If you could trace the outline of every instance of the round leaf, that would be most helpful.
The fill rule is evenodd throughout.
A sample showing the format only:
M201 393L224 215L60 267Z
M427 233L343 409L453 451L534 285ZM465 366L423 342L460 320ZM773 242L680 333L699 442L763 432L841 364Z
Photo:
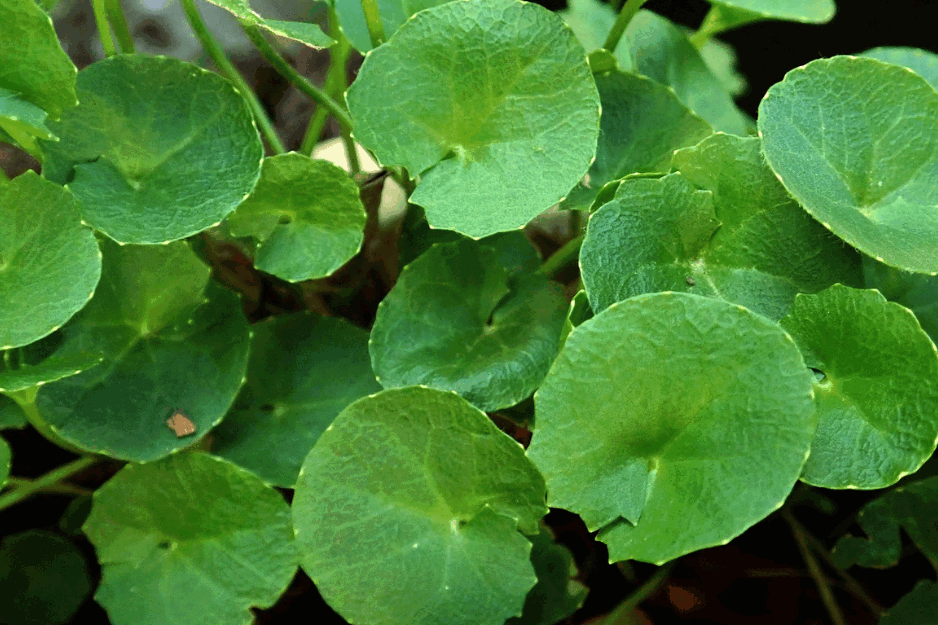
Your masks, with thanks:
M666 293L640 296L615 304L575 329L535 397L536 427L528 454L546 477L550 506L566 508L580 515L590 530L602 529L598 538L609 545L610 560L632 559L660 563L699 549L727 542L780 506L801 473L815 427L811 388L812 378L792 340L776 324L737 305L689 294Z
M516 404L530 395L541 382L557 352L568 306L559 286L538 274L510 276L509 269L498 262L499 252L470 238L451 243L436 245L403 269L396 285L378 308L370 340L372 366L379 382L386 388L420 385L456 392L483 410L494 410Z
M758 122L766 160L788 190L810 214L851 245L893 267L924 273L938 273L938 183L938 93L926 80L907 69L872 59L849 57L816 60L787 74L784 80L770 88L760 105Z
M329 604L349 621L378 625L415 625L434 623L457 625L501 625L509 616L520 615L526 594L536 581L529 557L531 545L516 529L536 534L540 517L545 514L543 481L518 444L504 434L482 413L454 394L418 387L385 391L358 401L344 410L321 436L303 464L293 500L294 524L302 565Z
M84 221L121 243L159 243L185 238L221 221L246 197L258 179L263 148L246 101L227 81L216 74L172 58L120 54L87 67L77 76L81 104L49 127L61 141L43 144L47 155L42 174L51 181L67 185L79 201Z
M254 190L228 218L232 236L254 236L259 242L255 257L255 265L258 269L292 282L324 277L334 272L356 254L361 247L366 217L357 186L342 169L326 161L313 160L302 154L290 153L266 158L263 163L261 177Z
M91 582L84 557L77 547L68 540L50 532L33 530L9 536L0 545L0 594L4 599L0 604L0 621L6 625L56 625L71 622L71 618L85 600L91 589Z
M388 42L369 54L347 96L357 139L375 152L383 165L403 165L421 180L410 201L424 207L431 226L452 229L474 237L518 228L561 199L585 174L595 153L599 122L599 100L582 47L559 17L537 5L509 0L466 0L421 11L399 29Z
M934 88L938 89L938 57L935 53L917 48L905 47L877 47L856 55L863 57L876 59L909 68L927 80Z
M827 488L883 488L916 471L934 452L938 435L938 355L933 344L911 312L898 304L888 303L878 291L852 289L839 284L815 295L798 295L788 316L780 322L799 345L808 366L821 372L825 377L815 385L815 401L819 424L802 480L810 484Z
M46 336L62 325L89 301L98 283L101 272L101 254L92 231L83 226L73 196L61 187L40 178L30 170L0 188L0 350L27 344Z
M54 355L63 356L92 349L103 355L104 361L93 369L41 387L35 400L39 413L55 434L81 449L139 462L151 461L197 441L222 419L239 392L248 360L249 332L236 295L215 285L204 295L209 271L182 242L161 246L119 246L111 242L104 246L104 270L99 290L85 309L63 328L64 342ZM165 423L179 410L196 426L194 436L178 437Z
M254 326L247 379L235 404L220 426L213 431L212 452L251 470L270 483L289 488L293 487L304 459L317 439L340 411L355 400L381 389L372 372L367 348L368 334L342 319L319 317L309 314L274 317Z
M83 529L95 547L102 569L102 580L95 596L115 625L165 625L168 621L182 625L206 625L253 622L250 606L271 606L293 578L297 562L289 509L279 493L264 484L258 477L221 459L198 452L177 454L158 462L126 466L95 493L92 511Z

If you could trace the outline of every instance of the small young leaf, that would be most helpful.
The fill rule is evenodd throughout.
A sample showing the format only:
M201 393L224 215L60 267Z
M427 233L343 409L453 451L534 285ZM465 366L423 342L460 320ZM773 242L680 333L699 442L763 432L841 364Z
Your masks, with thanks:
M303 22L285 21L265 19L251 9L247 0L208 0L208 2L225 9L234 15L242 22L255 25L275 35L295 40L314 48L325 48L334 45L335 41L324 33L318 25Z
M847 243L893 267L923 273L938 273L938 183L938 93L926 80L907 69L873 59L852 57L836 57L814 61L787 74L784 80L770 88L759 107L758 123L766 160L788 190L808 212Z
M709 0L714 5L706 18L707 22L719 24L720 30L726 30L754 22L766 20L781 20L805 23L825 23L833 18L836 8L833 0L786 0L782 2L775 0Z
M842 285L835 285L815 295L798 295L788 315L780 323L791 335L803 353L807 366L820 371L826 376L815 385L815 401L819 423L802 479L806 483L827 488L883 488L894 483L904 475L915 472L935 450L938 436L938 353L912 313L904 307L889 302L877 291L852 289Z
M318 317L309 313L271 318L254 326L246 382L233 406L220 426L213 430L212 452L253 471L272 484L292 489L304 459L318 438L339 412L355 400L381 389L372 372L367 348L368 334L342 319Z
M164 625L169 621L176 623L248 623L251 619L250 606L270 607L288 585L296 569L297 560L289 509L280 494L249 472L219 458L198 452L177 454L158 462L127 465L95 493L92 511L83 528L99 556L103 577L95 596L115 625Z
M536 427L528 454L546 477L550 506L566 508L580 515L590 530L602 529L598 538L609 545L611 560L633 559L661 563L698 549L723 544L772 512L784 501L801 472L816 424L811 397L811 378L792 340L774 323L739 306L690 294L663 293L636 297L614 305L575 329L535 397Z
M536 580L529 556L532 545L517 532L537 533L539 520L545 513L543 480L517 443L498 430L485 415L452 393L417 387L384 391L348 406L322 435L303 464L293 499L294 526L302 565L329 604L349 621L377 625L413 625L436 623L459 625L501 625L509 616L520 615L525 596Z
M25 414L19 404L11 398L4 394L0 393L0 430L7 429L21 429L27 426L28 422Z

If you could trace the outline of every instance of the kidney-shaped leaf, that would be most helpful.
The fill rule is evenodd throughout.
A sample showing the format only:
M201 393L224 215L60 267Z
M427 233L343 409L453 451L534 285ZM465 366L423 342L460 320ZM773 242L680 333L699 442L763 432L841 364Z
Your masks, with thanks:
M99 281L101 270L101 254L92 231L83 225L73 196L61 187L42 179L29 170L0 188L0 350L27 344L46 336L62 325L87 303Z
M361 247L366 217L357 186L344 170L326 161L313 160L302 154L290 153L265 158L260 179L252 192L227 219L233 236L253 236L259 242L255 257L255 267L291 282L295 282L327 276L347 262Z
M554 540L549 529L542 528L541 532L531 538L532 545L531 560L538 580L526 597L522 616L509 618L504 625L554 625L564 620L581 606L587 595L587 588L572 577L578 576L570 551L564 546Z
M247 0L208 0L209 2L227 10L239 19L243 23L255 25L273 34L295 40L315 48L324 48L332 45L336 42L324 33L318 25L304 22L285 21L265 19L251 9Z
M384 391L348 406L322 435L304 462L293 500L294 523L301 563L328 603L348 621L374 625L416 625L436 623L455 625L501 625L507 618L521 613L526 594L536 581L529 557L531 545L517 530L534 534L545 511L543 478L525 456L522 447L499 430L486 416L453 393L418 387Z
M164 625L168 622L181 625L247 624L253 621L250 606L270 607L288 585L296 569L297 560L289 509L281 495L248 471L216 457L198 452L177 454L156 463L127 465L94 494L94 505L83 529L94 545L102 568L102 580L95 596L115 625Z
M404 268L396 285L378 308L370 342L372 364L379 382L386 388L423 384L429 387L455 391L483 410L494 410L516 404L533 393L547 372L559 348L568 305L558 285L539 274L510 275L510 270L499 262L499 251L476 240L465 239L457 242L436 245Z
M934 453L938 436L938 355L932 342L909 310L897 304L887 302L878 291L852 289L839 284L815 295L798 295L788 315L780 323L791 335L803 353L808 366L825 375L815 386L818 428L802 478L806 483L827 488L883 488L894 483L904 475L914 472Z
M581 45L559 17L538 5L508 0L466 0L421 11L399 29L388 42L369 54L346 97L359 142L374 150L383 165L404 165L420 182L410 201L424 207L431 226L452 229L475 237L518 228L561 199L585 175L595 152L599 121L599 98Z
M766 160L790 193L818 220L851 245L893 267L924 273L938 273L938 112L938 93L926 80L907 69L873 59L853 57L836 57L814 61L787 74L784 80L770 88L759 107L758 123Z
M590 530L602 529L599 539L608 544L612 560L632 559L660 563L698 549L727 542L780 506L801 473L815 428L810 375L793 341L774 323L739 306L682 292L639 296L616 304L574 329L535 398L536 427L528 454L546 477L550 505L579 513Z
M47 155L42 175L55 182L68 185L79 201L84 221L121 243L159 243L184 238L219 222L245 198L258 179L264 149L245 100L226 80L216 74L172 58L120 54L87 67L77 76L81 104L49 126L61 141L42 144Z
M367 344L369 334L342 319L320 317L310 314L274 317L254 326L247 379L234 405L220 426L213 431L212 452L249 469L274 484L292 489L304 459L320 435L340 411L354 401L381 388L372 374Z
M206 303L207 269L183 242L162 246L119 246L111 242L104 246L104 268L100 287L87 307L62 329L66 339L54 355L63 357L75 352L96 351L105 359L100 365L82 373L42 387L35 398L39 412L53 430L71 444L92 451L139 462L153 460L195 442L220 421L235 399L244 377L248 357L249 331L236 296L218 285L209 289ZM178 410L197 428L191 436L179 437L165 423Z

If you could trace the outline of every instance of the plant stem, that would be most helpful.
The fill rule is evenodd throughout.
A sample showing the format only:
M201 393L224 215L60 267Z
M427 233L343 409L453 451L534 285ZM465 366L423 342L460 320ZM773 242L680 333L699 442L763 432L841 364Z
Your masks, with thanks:
M788 524L803 559L807 565L810 573L818 589L819 593L832 622L836 625L847 625L834 597L829 584L817 561L812 554L808 546L802 526L796 521L789 510L784 509L780 512Z
M106 8L108 18L112 26L120 48L121 53L130 54L135 53L135 48L133 38L119 0L106 0Z
M237 91L244 97L248 104L256 124L273 152L282 154L286 150L265 110L253 91L236 68L229 60L220 44L215 40L201 16L193 0L180 0L191 28L212 60L226 78L233 83Z
M659 567L641 586L628 597L603 621L603 625L627 625L634 622L632 618L634 610L657 590L665 581L678 560L672 560Z
M99 458L95 456L84 456L57 468L26 484L18 487L12 492L0 497L0 510L10 507L38 492L47 489L58 482L75 474L98 462Z
M46 492L83 496L91 495L93 491L82 487L67 483L62 482L45 486L42 490ZM7 485L17 489L31 486L34 482L34 480L23 478L16 478L12 477L8 479Z
M350 129L352 125L350 117L343 107L303 76L284 59L266 40L257 26L241 20L241 26L244 32L265 58L275 69L300 91L328 110L333 115L340 125Z
M626 0L605 42L603 47L610 52L614 51L631 20L647 0Z
M379 8L376 0L360 0L361 5L363 10L371 42L373 48L377 48L386 41L383 25L380 16Z
M580 234L564 245L546 260L540 267L539 272L549 277L553 277L569 264L571 261L576 260L585 235Z
M111 32L110 25L107 18L107 11L106 0L92 0L93 13L99 34L106 56L110 57L115 55L117 51Z
M689 36L689 40L697 49L701 49L712 37L725 30L725 26L720 17L719 9L715 7L711 7L710 11L706 15L697 31Z

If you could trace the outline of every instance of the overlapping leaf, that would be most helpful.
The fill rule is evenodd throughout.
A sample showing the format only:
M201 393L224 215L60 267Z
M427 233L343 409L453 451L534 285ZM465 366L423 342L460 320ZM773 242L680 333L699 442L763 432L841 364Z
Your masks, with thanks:
M110 242L104 246L104 271L99 289L86 308L63 329L65 341L55 354L61 356L90 351L100 353L105 361L88 371L42 387L35 399L40 414L54 433L80 448L134 461L147 461L162 457L201 438L229 409L241 385L248 359L248 328L235 295L215 285L206 292L208 270L183 242L162 246L119 246ZM178 439L164 421L179 409L197 426L196 434Z
M608 544L611 560L632 559L660 563L701 548L727 542L781 505L801 473L815 428L811 388L812 378L793 342L776 324L739 306L682 292L638 296L612 306L575 329L535 397L536 427L528 454L547 479L549 505L577 512L590 530L602 529L598 538Z
M61 187L40 178L30 170L0 188L0 350L27 344L46 336L62 325L89 301L98 283L101 271L101 254L92 231L83 225L73 196Z
M323 48L331 46L336 42L324 33L320 27L316 24L300 22L265 19L251 9L247 0L207 0L213 4L227 10L240 20L241 22L257 26L273 34L295 40L315 48Z
M541 382L557 352L568 306L559 287L541 275L523 272L524 260L513 260L485 242L464 239L453 243L437 245L406 266L393 290L379 306L370 340L372 365L379 382L386 388L416 385L455 391L483 410L493 410L513 405L529 396ZM520 233L510 233L517 248L517 242L534 252Z
M771 87L759 107L758 122L765 158L788 190L806 210L838 236L865 253L893 267L923 273L938 273L938 149L938 93L925 79L901 67L868 58L836 57L818 60L788 73L783 81Z
M761 159L758 139L716 134L693 147L677 151L672 164L681 171L658 179L635 178L622 181L613 198L592 216L580 255L583 281L593 309L599 311L616 302L641 293L664 291L685 291L738 303L776 320L785 315L797 292L816 292L836 282L860 283L860 256L842 244L793 202Z
M366 217L357 186L342 169L326 161L313 160L302 154L290 153L265 158L260 179L252 192L227 219L233 236L253 236L258 242L254 265L259 269L292 282L324 277L332 273L348 261L361 247Z
M933 342L938 343L938 277L901 271L879 262L869 257L863 257L863 265L864 285L868 288L878 289L888 300L897 303L911 310L919 322L923 330L929 335Z
M587 594L587 588L572 578L577 573L571 553L562 545L554 541L549 530L542 527L541 532L531 537L532 546L531 559L538 581L528 594L525 600L522 616L509 618L504 625L554 625L561 622L576 611L582 604Z
M384 391L348 406L321 436L304 463L293 499L294 525L302 565L329 604L347 620L378 625L416 625L432 623L459 625L501 625L509 616L520 615L526 594L536 581L529 556L531 545L517 530L535 534L545 510L543 480L517 443L498 430L485 415L452 393L417 387Z
M258 477L222 459L198 452L177 454L155 463L129 464L95 493L93 509L83 528L94 545L102 568L102 580L95 596L115 625L165 625L170 614L172 622L182 625L204 625L208 623L251 623L250 606L271 606L293 578L297 562L289 509L279 493L264 484Z
M187 237L221 221L247 196L259 177L263 148L246 102L227 81L216 74L176 59L135 55L118 55L86 67L77 78L81 104L49 126L61 141L42 144L46 154L42 175L55 182L67 185L79 201L82 216L88 224L122 243L160 243Z
M340 411L355 400L381 389L371 370L366 332L341 319L324 318L309 314L276 317L254 326L246 383L234 405L220 426L213 431L212 452L253 471L262 478L276 485L292 488L304 459L317 439Z
M599 100L582 47L559 17L537 5L508 0L466 0L421 11L399 29L386 44L369 54L346 97L359 142L374 150L383 165L404 165L412 176L420 175L420 182L410 201L424 207L431 226L453 229L474 237L518 228L562 198L584 176L595 153L599 122Z
M334 0L333 4L344 34L355 48L363 54L372 49L371 40L360 0ZM445 4L446 0L378 0L377 3L385 36L389 37L410 17L421 10L440 5Z
M881 488L891 485L904 475L914 472L934 453L938 436L938 355L933 344L911 312L898 304L888 303L878 291L852 289L839 284L815 295L798 295L790 312L780 323L791 335L803 353L808 366L822 373L825 377L815 385L815 401L819 423L802 479L809 484L830 488Z
M781 20L805 23L824 23L833 19L836 9L834 0L788 0L781 2L774 0L710 0L713 6L704 21L702 29L719 32L762 20Z
M39 138L49 140L54 138L45 123L48 114L42 109L20 97L15 92L0 88L0 141L16 143L35 156L41 158L41 153L37 142Z
M861 53L857 56L876 59L909 68L921 76L938 90L938 55L930 51L909 47L891 47L887 46L874 48Z
M938 620L938 584L928 580L922 580L896 604L883 613L879 621L879 625L930 625Z

